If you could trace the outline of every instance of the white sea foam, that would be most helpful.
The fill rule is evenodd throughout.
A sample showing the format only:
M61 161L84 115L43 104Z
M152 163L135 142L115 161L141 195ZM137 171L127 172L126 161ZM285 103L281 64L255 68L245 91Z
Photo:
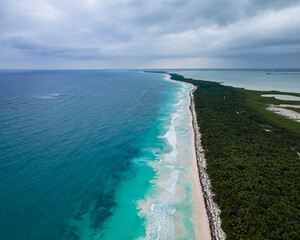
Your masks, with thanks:
M62 96L62 94L58 93L51 93L53 94L48 94L40 96L37 96L37 98L45 100L50 99L55 99Z
M164 137L167 138L168 141L172 147L176 147L177 138L176 133L174 126L175 125L171 125L169 130L168 131L165 135Z
M169 74L165 74L165 80L170 81L171 80L171 76Z
M146 219L146 239L174 239L174 215L180 202L177 192L178 182L180 175L183 168L178 166L177 159L178 154L177 145L177 130L179 127L180 122L183 118L181 116L182 108L186 108L186 104L181 98L186 96L186 88L182 87L175 99L179 99L172 107L175 111L172 115L171 120L166 133L160 138L165 138L172 148L171 152L163 153L157 158L159 159L151 164L157 174L151 182L153 185L154 192L149 193L145 200L138 202L139 214Z
M172 172L171 173L168 179L161 183L160 184L163 188L171 194L175 194L177 181L179 176L179 172L180 171L176 170Z

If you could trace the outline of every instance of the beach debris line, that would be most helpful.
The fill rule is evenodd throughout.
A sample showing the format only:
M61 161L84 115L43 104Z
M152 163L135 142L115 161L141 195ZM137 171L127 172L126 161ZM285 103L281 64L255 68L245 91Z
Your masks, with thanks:
M190 109L192 116L192 123L194 132L195 142L195 147L197 163L200 183L202 188L203 195L205 203L206 210L210 226L211 236L212 240L225 240L226 236L224 232L221 228L221 220L219 216L220 210L217 205L213 200L213 194L211 190L211 184L207 173L206 172L206 162L204 154L204 150L202 148L201 141L201 137L197 121L194 105L193 93L198 88L193 85L193 89L189 92L190 100Z

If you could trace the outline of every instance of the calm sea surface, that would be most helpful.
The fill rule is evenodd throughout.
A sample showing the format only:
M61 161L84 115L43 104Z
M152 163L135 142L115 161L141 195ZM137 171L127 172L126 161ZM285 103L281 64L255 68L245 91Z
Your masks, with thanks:
M185 230L181 234L186 239L194 239L192 215L193 203L190 197L190 182L180 177L186 174L183 165L189 155L190 137L187 125L189 120L187 92L192 88L188 85L170 81L163 75L129 71L1 71L0 72L0 239L26 239L30 240L65 239L135 239L139 238L156 239L169 239L174 237L174 214L176 210ZM180 200L176 194L176 188L180 183L185 191ZM177 152L176 147L177 141L181 141L181 148L188 152Z
M244 88L252 90L261 90L265 91L274 90L288 92L293 92L300 93L300 70L260 70L212 70L206 70L170 70L170 72L178 73L188 78L203 80L222 82L222 84L230 86Z

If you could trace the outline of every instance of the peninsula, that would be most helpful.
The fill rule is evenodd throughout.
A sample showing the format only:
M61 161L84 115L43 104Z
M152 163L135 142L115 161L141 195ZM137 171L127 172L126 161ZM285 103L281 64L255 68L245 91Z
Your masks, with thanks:
M212 239L222 239L222 229L226 235L226 239L300 239L299 222L300 211L297 202L299 198L300 163L298 154L300 144L299 123L269 111L262 107L265 102L284 101L273 98L262 98L261 95L269 92L260 92L224 86L219 83L185 78L181 75L169 73L172 80L181 81L192 84L197 87L190 99L195 103L195 113L198 124L194 124L195 133L199 127L201 135L201 143L196 139L196 149L199 175L205 201L206 208L210 223ZM203 184L206 171L209 177L208 183L211 182L211 189L214 195L205 193L207 185ZM221 231L218 227L218 216L214 216L216 210L209 202L215 203L220 207ZM206 163L201 162L201 154L205 157Z

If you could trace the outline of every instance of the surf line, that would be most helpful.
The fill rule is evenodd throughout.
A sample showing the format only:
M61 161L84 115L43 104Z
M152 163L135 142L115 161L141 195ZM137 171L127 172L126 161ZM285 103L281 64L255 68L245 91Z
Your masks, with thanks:
M199 179L202 190L206 212L208 218L210 230L211 240L225 240L226 236L224 232L221 228L221 220L219 216L220 210L217 205L213 200L213 194L211 190L211 185L210 180L206 171L206 161L201 143L201 136L197 121L197 117L195 109L194 93L197 89L196 85L182 81L178 82L185 83L192 85L192 89L189 93L190 102L189 109L191 113L192 117L192 123L194 135L194 144L197 162ZM172 74L164 73L170 75L170 80L178 81L177 80L173 78Z
M201 144L201 136L197 121L197 117L195 109L194 94L198 87L190 83L174 78L176 76L180 76L182 80L186 79L181 75L177 74L171 74L167 72L163 71L148 71L144 70L143 72L148 73L156 73L169 75L171 77L168 79L182 83L190 84L192 86L192 90L189 92L189 96L190 100L189 109L191 113L192 119L192 126L194 134L194 145L197 164L198 170L199 181L201 186L204 202L206 212L209 224L210 231L210 235L212 240L226 240L226 235L221 228L221 220L219 216L220 210L216 203L213 200L213 193L211 190L211 185L210 180L206 171L206 160L204 154L203 148Z

